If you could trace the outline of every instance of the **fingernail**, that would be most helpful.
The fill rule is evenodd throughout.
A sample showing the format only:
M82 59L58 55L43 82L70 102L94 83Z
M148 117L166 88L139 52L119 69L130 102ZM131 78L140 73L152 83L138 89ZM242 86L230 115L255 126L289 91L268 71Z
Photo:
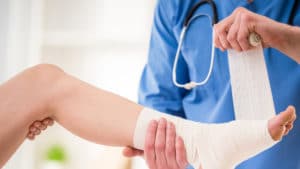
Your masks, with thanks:
M160 118L159 121L160 124L163 120L163 118Z
M171 121L170 123L170 127L171 129L175 128L173 123Z
M153 127L157 127L159 125L159 121L154 121L153 123Z
M157 123L156 122L155 120L151 120L149 124L153 126Z
M167 121L163 118L162 117L159 121L159 123L165 123Z
M172 126L171 122L168 122L167 125L168 129L171 129L172 127Z

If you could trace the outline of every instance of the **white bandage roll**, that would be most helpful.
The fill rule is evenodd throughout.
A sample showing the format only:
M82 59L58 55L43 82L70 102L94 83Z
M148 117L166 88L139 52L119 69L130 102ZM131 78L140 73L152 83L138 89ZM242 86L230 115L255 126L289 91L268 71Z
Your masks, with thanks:
M233 99L236 120L258 120L269 119L275 115L275 111L271 89L264 57L263 53L263 49L261 43L255 48L248 51L239 52L232 50L228 50L228 55L230 74L231 83Z

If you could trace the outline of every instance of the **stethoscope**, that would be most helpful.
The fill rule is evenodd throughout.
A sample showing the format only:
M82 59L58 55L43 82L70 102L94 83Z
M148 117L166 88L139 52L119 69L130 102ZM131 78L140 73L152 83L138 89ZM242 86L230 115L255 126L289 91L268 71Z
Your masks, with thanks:
M218 18L217 13L216 6L213 0L203 0L199 2L189 11L184 23L182 30L180 34L180 37L176 54L173 66L172 74L172 78L173 82L177 87L184 88L188 90L193 88L197 86L200 86L206 84L210 77L213 69L214 61L215 49L213 41L214 37L214 33L212 33L212 41L211 56L209 70L204 80L198 82L192 81L189 82L184 84L180 84L177 80L176 72L179 58L183 42L185 38L186 32L188 31L190 24L200 17L204 17L202 16L208 17L211 22L212 29L213 31L213 26L218 22ZM207 14L199 14L194 16L194 14L199 7L204 4L209 4L211 7L213 13L213 17L211 19L211 16Z
M175 86L189 90L195 87L200 86L201 86L207 83L212 73L213 67L214 67L215 47L213 42L214 36L214 30L213 32L212 30L212 34L211 56L209 70L204 80L198 82L192 81L189 82L184 84L179 84L181 83L177 82L176 72L179 58L183 42L185 38L186 32L188 31L190 24L200 17L204 17L202 16L208 17L211 23L212 28L213 31L213 26L218 22L218 16L216 6L213 0L203 0L199 2L189 11L184 23L182 30L180 34L180 37L176 54L174 61L172 73L172 79ZM201 14L203 13L194 16L194 14L199 7L204 4L209 4L211 8L213 13L213 17L207 14ZM260 36L254 32L251 32L249 36L249 41L252 46L256 46L260 44L261 40Z

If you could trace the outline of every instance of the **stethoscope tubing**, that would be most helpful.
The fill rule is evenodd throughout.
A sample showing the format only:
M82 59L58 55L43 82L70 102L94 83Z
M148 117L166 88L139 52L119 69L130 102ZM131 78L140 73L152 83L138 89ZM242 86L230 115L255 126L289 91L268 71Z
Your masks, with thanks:
M199 2L189 11L187 16L184 22L182 32L181 30L178 46L175 57L173 65L172 74L172 79L173 83L175 86L189 90L197 86L201 86L207 83L212 73L214 65L215 55L214 37L215 35L214 30L214 26L218 21L218 16L216 6L213 0L203 0ZM177 81L176 71L178 66L178 62L181 52L182 47L186 34L187 33L190 26L196 19L204 16L208 17L211 23L212 31L211 53L211 57L210 64L208 72L206 76L203 80L198 82L192 81L182 84ZM207 14L199 14L195 16L193 16L194 14L201 5L205 4L205 3L209 4L211 7L213 13L213 17ZM254 47L259 45L260 43L261 45L261 37L257 34L255 32L251 32L249 36L248 40L250 44Z
M175 57L172 72L172 79L175 86L189 90L197 86L201 86L207 83L212 73L212 72L214 65L215 51L215 47L213 42L214 36L213 26L215 21L207 14L199 14L197 15L192 17L183 28L180 34L180 36L178 46ZM182 84L177 81L176 71L178 66L178 62L180 55L183 43L187 32L190 26L193 22L194 21L200 17L202 17L204 16L208 17L211 23L212 27L212 35L211 56L209 69L207 74L204 80L198 82L192 81Z

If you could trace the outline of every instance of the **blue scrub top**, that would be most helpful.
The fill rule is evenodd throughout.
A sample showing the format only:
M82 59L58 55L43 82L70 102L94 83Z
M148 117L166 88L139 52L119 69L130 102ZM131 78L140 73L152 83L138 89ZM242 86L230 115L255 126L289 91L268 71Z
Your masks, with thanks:
M172 68L178 43L179 36L185 17L192 6L196 4L199 0L159 0L155 12L154 21L151 38L148 60L143 72L140 84L139 95L139 103L163 112L200 122L216 123L227 122L235 119L233 105L228 64L227 53L216 49L215 67L207 84L190 90L181 89L175 86L172 82ZM204 17L194 22L191 26L187 34L184 42L177 72L178 80L183 83L191 80L195 81L199 81L206 77L209 66L211 47L211 36L212 30L208 18ZM276 111L278 113L283 110L289 105L293 105L300 111L300 65L277 50L269 48L264 50L265 58L268 70ZM272 148L245 162L238 166L237 169L300 169L300 118L297 118L293 131L278 144ZM251 4L246 0L215 0L219 17L218 19L221 20L231 14L233 10L239 6L242 6L254 12L284 23L288 23L294 25L300 25L300 0L255 0ZM197 13L207 13L212 14L211 9L209 5L204 5L198 9Z

